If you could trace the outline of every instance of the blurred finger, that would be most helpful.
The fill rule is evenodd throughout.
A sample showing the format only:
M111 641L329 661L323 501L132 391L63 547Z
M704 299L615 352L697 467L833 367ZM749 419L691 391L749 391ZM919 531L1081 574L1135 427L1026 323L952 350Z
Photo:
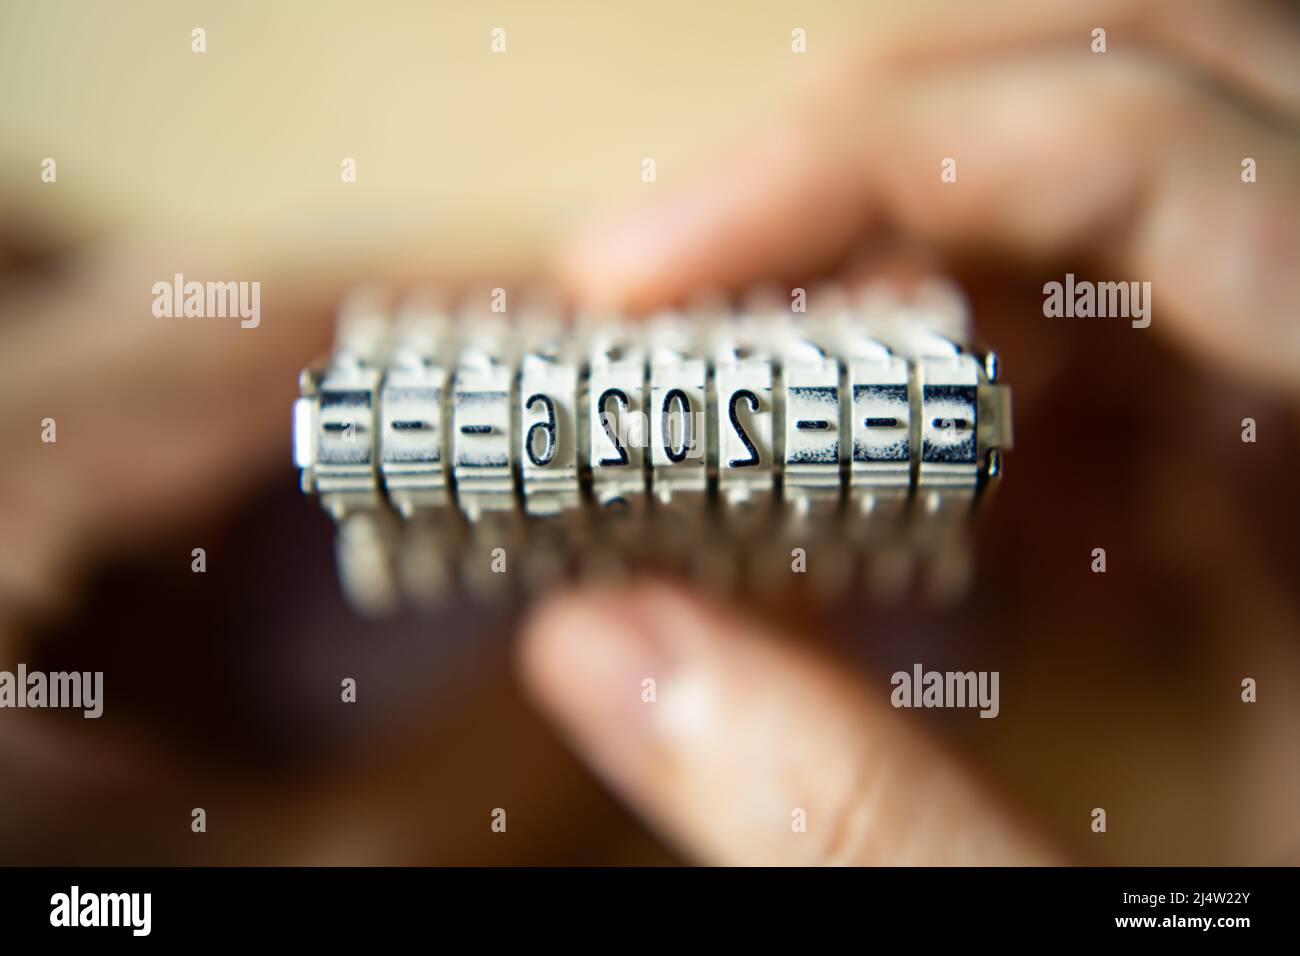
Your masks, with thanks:
M1190 86L1158 65L1116 53L1099 65L1064 64L1052 55L932 74L834 98L833 89L811 111L777 123L720 159L680 190L615 222L597 225L575 240L564 269L583 299L648 309L712 286L735 287L764 277L797 275L835 264L855 237L870 230L899 232L957 255L1004 255L1035 264L1073 255L1116 271L1115 279L1150 281L1162 318L1158 321L1224 363L1294 385L1300 356L1292 304L1300 299L1300 277L1292 267L1300 249L1300 145L1289 135ZM1241 163L1248 156L1270 173L1255 183L1242 182ZM956 179L948 182L939 175L948 161Z
M878 695L865 692L832 667L769 635L756 625L665 586L644 586L630 590L563 597L536 614L520 652L524 681L599 774L691 856L718 864L1025 864L1057 861L1054 852L1020 819Z
M997 0L982 4L946 3L940 17L929 3L886 8L878 13L884 21L868 31L866 50L859 63L868 70L952 66L953 61L1055 45L1082 58L1090 57L1094 29L1106 30L1108 50L1162 55L1255 103L1293 117L1300 116L1300 19L1293 7L1277 2L1232 2L1225 0L1095 0L1085 3L1042 3L1037 0Z
M362 280L390 281L397 287L434 275L426 248L406 234L362 236L352 229L346 244L333 235L236 240L225 236L189 243L128 236L65 262L63 281L11 288L0 304L0 442L10 455L0 476L0 539L26 542L24 549L0 549L0 618L16 607L53 606L66 590L68 573L102 544L128 539L143 542L180 519L223 507L278 464L290 475L288 418L300 369L328 349L338 301L349 287ZM260 316L247 328L240 318L166 319L152 315L153 284L177 273L198 280L243 280L260 283ZM55 442L43 441L46 420L53 421Z

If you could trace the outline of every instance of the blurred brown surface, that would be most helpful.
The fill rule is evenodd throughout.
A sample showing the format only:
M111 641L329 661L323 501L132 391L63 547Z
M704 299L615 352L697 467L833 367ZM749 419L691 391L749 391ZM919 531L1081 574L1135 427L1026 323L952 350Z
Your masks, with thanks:
M25 292L33 276L60 289L67 326L44 325L17 304L6 318L24 351L8 356L5 403L25 424L56 395L62 442L102 443L101 473L66 478L151 489L161 518L146 534L107 492L93 518L99 532L87 578L61 581L53 617L0 608L0 665L105 670L106 715L96 722L54 712L0 712L0 863L674 863L678 857L619 808L524 701L511 676L510 647L521 607L460 604L437 616L377 624L352 617L337 594L328 518L298 492L288 449L292 371L326 344L326 301L298 325L280 322L214 351L202 381L168 378L167 348L203 350L222 333L169 326L147 358L112 363L124 338L93 335L100 302L29 250L1 288ZM300 264L325 246L364 275L368 227L390 215L424 237L408 256L447 275L510 276L538 271L557 232L610 201L636 195L640 158L652 154L667 185L715 140L765 111L807 66L788 56L789 28L804 25L819 54L854 42L855 4L656 4L656 16L593 4L396 5L382 15L340 2L312 5L153 3L134 5L8 2L0 12L0 174L6 175L4 228L43 249L48 236L84 241L119 227L156 241L141 275L161 274L175 237L216 238L237 254L266 234L298 233ZM1300 863L1300 564L1298 560L1300 432L1294 403L1194 364L1162 337L1113 321L1044 320L1041 285L1087 263L1053 263L1025 272L962 261L948 265L973 295L978 330L1001 350L1016 397L1016 444L1001 493L979 529L980 570L974 595L956 608L774 607L807 640L823 638L881 687L899 666L970 667L969 648L1003 675L1002 715L994 722L918 713L1085 862ZM162 426L224 400L239 408L247 455L196 488L152 474L149 442L181 440ZM9 514L3 548L16 563L38 562L52 517ZM44 191L34 171L44 155L59 157L59 188ZM1111 832L1096 839L1082 823L1093 806L1108 807ZM196 65L187 40L192 26L206 26L210 51ZM507 26L511 53L492 58L487 31ZM357 187L338 186L342 157L358 158ZM103 431L63 413L62 408L103 411ZM208 834L189 833L190 808L208 810ZM190 548L207 548L209 572L190 574ZM1240 704L1242 677L1259 680L1259 703ZM1089 573L1091 548L1107 548L1108 574ZM358 679L358 703L340 704L339 680ZM508 809L508 835L488 829L493 807ZM1240 420L1257 420L1260 442L1240 443ZM2 476L47 485L47 471Z
M1300 571L1291 553L1300 518L1288 475L1300 435L1291 409L1233 383L1200 377L1157 339L1122 326L1077 326L1069 339L1030 316L1038 285L981 270L971 279L983 332L1001 345L1009 380L1017 387L1017 441L1004 486L979 531L980 571L973 597L955 608L875 607L854 599L820 614L789 606L773 609L808 635L829 634L849 665L879 678L916 660L940 669L970 666L971 655L1002 670L1005 695L997 722L920 714L1087 861L1182 863L1294 862L1299 841L1293 808L1300 784L1294 728L1300 701L1296 632ZM267 475L261 492L206 523L178 528L162 546L100 574L71 618L27 644L31 666L104 669L109 706L99 722L50 712L6 715L6 725L59 739L59 748L5 739L14 773L5 789L6 862L657 863L674 859L609 799L520 698L510 676L509 648L518 607L458 605L435 617L376 624L350 616L336 590L329 519L299 493L288 464ZM1113 828L1104 843L1089 840L1077 821L1094 806L1107 806ZM1249 413L1269 440L1242 446L1238 422ZM208 809L210 833L193 837L186 826L192 805ZM208 547L208 574L190 574L188 553L195 540ZM1055 371L1033 362L1046 334L1061 351ZM1238 702L1241 676L1259 680L1261 702L1248 708ZM1024 302L980 298L987 286L1025 288ZM358 704L338 703L341 676L358 679ZM494 806L509 811L508 838L488 831ZM1088 571L1094 546L1107 547L1108 575Z

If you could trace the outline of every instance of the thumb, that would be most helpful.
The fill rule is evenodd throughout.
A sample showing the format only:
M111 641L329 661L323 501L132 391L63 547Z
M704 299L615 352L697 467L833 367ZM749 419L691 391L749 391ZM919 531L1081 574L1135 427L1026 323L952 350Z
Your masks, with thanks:
M1051 848L882 698L865 692L833 667L721 609L662 584L557 598L536 613L524 636L519 664L526 685L600 776L686 853L704 862L735 865L858 864L1036 864L1058 862Z

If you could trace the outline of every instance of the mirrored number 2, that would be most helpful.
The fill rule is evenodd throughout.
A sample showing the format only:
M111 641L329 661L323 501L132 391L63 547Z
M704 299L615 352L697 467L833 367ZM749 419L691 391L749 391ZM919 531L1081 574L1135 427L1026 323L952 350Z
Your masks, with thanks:
M750 412L757 412L760 407L760 402L756 394L748 389L739 389L732 394L729 403L729 416L731 424L739 438L749 453L750 458L733 458L728 461L729 467L743 467L756 466L760 464L760 456L753 442L745 431L740 421L737 408L738 401L744 400L748 404Z
M630 402L627 396L622 390L615 388L608 388L600 396L595 407L600 417L605 432L613 446L617 457L600 459L599 464L603 466L609 466L628 465L630 461L627 451L619 442L616 431L611 422L612 416L606 410L608 400L612 398L626 410L630 407Z

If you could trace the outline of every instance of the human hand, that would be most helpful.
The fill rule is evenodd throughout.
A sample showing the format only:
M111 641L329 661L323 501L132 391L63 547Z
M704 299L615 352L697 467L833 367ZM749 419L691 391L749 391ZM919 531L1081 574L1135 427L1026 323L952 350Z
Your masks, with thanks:
M1271 556L1296 514L1281 487L1256 496L1271 518L1224 494L1236 471L1210 461L1253 447L1237 441L1238 395L1221 372L1274 388L1288 401L1300 384L1300 133L1300 37L1294 19L1274 6L1199 2L1067 7L1019 3L947 7L942 23L922 15L879 31L884 38L690 182L578 237L561 266L580 299L648 310L712 287L734 288L772 275L793 280L838 264L856 247L903 243L971 276L977 301L1017 302L1016 320L976 311L1015 343L1022 442L1011 471L1045 443L1055 462L1030 459L1026 493L1057 502L1036 509L1009 487L1001 503L1031 514L987 534L1023 533L1024 548L1003 546L975 653L1034 647L1054 636L1056 660L1019 664L1024 682L1039 688L1027 718L1061 730L1048 744L1024 725L1007 726L1005 748L1048 745L1119 776L1158 772L1190 811L1198 791L1223 836L1202 846L1130 792L1073 767L1042 771L1077 793L1106 789L1132 813L1127 849L1099 851L1117 861L1269 861L1300 837L1285 800L1297 781L1265 772L1224 791L1240 748L1294 766L1293 706L1254 725L1229 708L1240 677L1268 665L1286 695L1297 654L1286 636L1297 618L1293 587ZM538 612L522 644L521 673L535 697L601 777L692 858L714 863L1036 863L1076 856L1087 836L1051 841L910 719L887 705L888 683L857 681L764 624L663 586L560 598ZM1193 376L1136 332L1038 315L1043 278L1062 279L1064 262L1097 269L1102 280L1151 282L1155 334L1188 350L1204 367ZM1049 830L1087 833L1087 812L1102 799L1038 795ZM1102 588L1082 557L1098 542L1132 557L1123 585ZM1220 688L1229 703L1192 705L1175 687ZM1069 378L1070 397L1053 399L1041 368ZM1199 766L1171 754L1200 738ZM1110 51L1092 53L1090 32L1106 27ZM940 181L944 158L957 159L957 182ZM1249 636L1226 625L1252 608ZM658 681L655 704L640 699L645 677ZM1101 341L1116 359L1079 358ZM1255 160L1259 181L1243 182L1243 158ZM1111 717L1086 712L1100 692ZM1083 629L1092 626L1108 637L1099 651ZM806 811L806 834L790 825L797 809ZM1171 681L1168 660L1192 661ZM1128 647L1158 646L1148 661Z

